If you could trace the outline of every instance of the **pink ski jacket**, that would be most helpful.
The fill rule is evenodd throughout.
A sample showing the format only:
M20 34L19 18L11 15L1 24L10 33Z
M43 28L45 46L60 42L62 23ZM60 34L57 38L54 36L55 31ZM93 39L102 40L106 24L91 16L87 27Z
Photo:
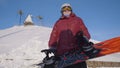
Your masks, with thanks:
M51 33L49 41L49 47L52 48L56 48L57 49L56 54L57 55L59 56L74 49L77 49L78 47L78 46L75 36L78 31L82 31L85 36L89 39L90 39L90 35L87 28L86 27L83 22L81 18L77 17L73 12L70 16L70 17L61 16L61 17L55 24Z

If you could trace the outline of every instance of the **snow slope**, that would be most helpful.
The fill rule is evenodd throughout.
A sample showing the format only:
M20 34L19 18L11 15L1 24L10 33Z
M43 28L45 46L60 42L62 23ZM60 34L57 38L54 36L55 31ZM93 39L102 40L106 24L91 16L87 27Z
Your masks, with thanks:
M40 53L41 49L43 49L47 48L47 44L49 36L49 34L51 30L52 29L44 27L32 26L26 26L28 27L20 26L21 27L16 26L14 27L12 27L12 28L0 31L0 66L4 68L29 68L31 67L27 67L30 65L34 63L34 64L39 62L42 60L39 58L43 58L44 57L43 54Z
M0 30L0 68L38 68L32 64L35 64L41 62L41 61L44 56L44 54L40 53L41 49L45 49L49 47L47 47L49 37L51 30L51 28L44 27L40 26L26 26L28 27L20 26L15 26L13 27L8 29L2 30ZM120 54L114 54L106 57L102 57L102 59L100 58L94 59L92 60L100 61L98 60L105 61L112 61L116 60L114 61L120 62L120 58L119 60ZM97 42L99 41L92 40L90 41ZM108 59L112 59L111 58L115 60L110 60ZM92 61L91 59L90 61Z

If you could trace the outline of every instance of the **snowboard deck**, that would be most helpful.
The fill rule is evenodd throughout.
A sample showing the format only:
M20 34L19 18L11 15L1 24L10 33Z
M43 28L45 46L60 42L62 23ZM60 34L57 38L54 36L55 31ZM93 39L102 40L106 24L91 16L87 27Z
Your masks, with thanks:
M100 57L107 55L109 55L115 53L120 52L120 37L116 37L111 39L110 39L97 43L93 45L96 49L101 49L101 51L96 55L98 56L94 57L95 58ZM89 59L93 59L93 58L89 58L88 56L83 53L82 54L81 53L82 57L77 57L80 55L76 54L72 53L74 54L72 54L68 56L62 56L61 58L62 60L58 62L58 63L57 67L54 68L62 68L72 65L82 62L83 62ZM44 66L43 68L45 68ZM72 59L73 58L75 59Z
M120 37L116 37L111 39L95 44L94 47L97 48L102 49L98 55L100 55L98 57L111 54L114 53L120 52Z
M75 62L79 63L77 62L82 62L88 60L88 59L92 59L100 57L107 55L108 55L120 52L120 37L116 37L114 38L113 38L100 42L93 45L96 49L101 49L101 50L97 55L96 57L92 58L87 58L84 60L78 60Z

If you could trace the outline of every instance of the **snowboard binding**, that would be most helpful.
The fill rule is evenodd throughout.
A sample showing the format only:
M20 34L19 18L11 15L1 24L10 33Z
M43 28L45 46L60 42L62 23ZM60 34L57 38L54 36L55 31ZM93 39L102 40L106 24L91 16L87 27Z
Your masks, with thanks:
M93 46L94 44L94 43L89 41L87 37L85 36L84 35L82 31L78 31L80 32L77 32L75 37L76 37L78 44L79 47L82 48L83 52L90 58L93 58L97 56L97 55L101 50L102 49L97 49Z
M40 67L40 68L70 68L67 66L74 65L75 63L73 63L79 59L80 61L84 61L85 59L84 57L85 57L85 54L81 54L81 56L79 56L79 54L81 52L81 50L77 50L76 52L73 53L70 52L70 53L67 53L63 55L58 57L55 56L55 54L54 54L54 50L51 50L51 49L45 49L41 51L42 52L45 53L46 56L45 56L45 58L42 60L42 62L38 64L35 65ZM53 56L50 56L51 53L53 53L54 55ZM65 59L65 58L67 58ZM67 60L66 60L67 59Z
M41 50L41 52L45 53L46 57L43 59L41 63L37 64L36 65L36 66L40 66L42 68L56 68L54 67L55 61L55 56L49 56L49 54L53 53L54 55L54 50L48 49L43 49L45 50Z

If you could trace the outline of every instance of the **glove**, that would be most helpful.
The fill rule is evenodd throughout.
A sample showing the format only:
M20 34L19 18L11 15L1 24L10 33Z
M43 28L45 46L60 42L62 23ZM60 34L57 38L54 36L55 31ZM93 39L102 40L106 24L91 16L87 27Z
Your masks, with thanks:
M82 31L78 31L75 36L78 40L80 38L83 37L83 32Z
M83 33L84 32L81 31L77 32L75 38L76 36L77 43L80 48L81 48L82 45L89 44L89 41L87 37L83 35Z

